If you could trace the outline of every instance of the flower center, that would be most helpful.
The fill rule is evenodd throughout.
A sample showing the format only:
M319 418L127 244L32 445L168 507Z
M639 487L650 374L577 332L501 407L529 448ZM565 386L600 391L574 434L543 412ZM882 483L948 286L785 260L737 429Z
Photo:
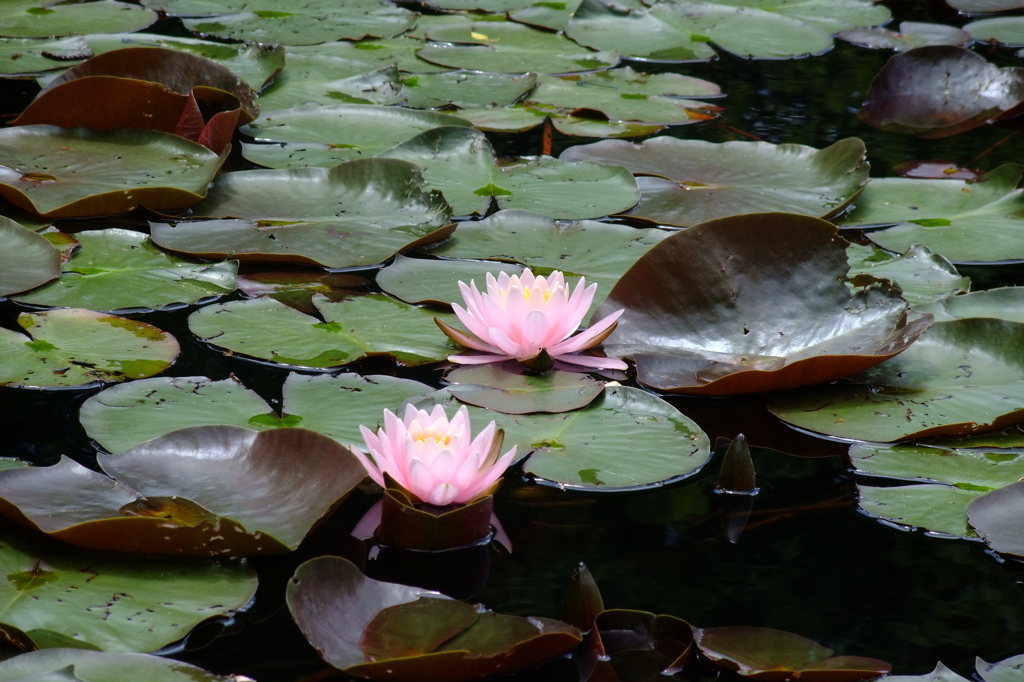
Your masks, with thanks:
M451 436L447 434L443 434L436 430L432 429L428 429L418 433L413 436L413 439L418 442L425 443L429 440L433 440L436 444L444 447L448 447L451 441Z

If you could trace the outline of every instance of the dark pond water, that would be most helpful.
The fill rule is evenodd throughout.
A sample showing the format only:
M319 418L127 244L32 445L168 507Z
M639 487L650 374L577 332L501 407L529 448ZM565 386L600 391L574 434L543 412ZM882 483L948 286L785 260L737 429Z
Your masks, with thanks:
M767 415L759 398L707 400L673 399L679 409L699 422L714 440L744 432L759 446L753 452L761 489L739 542L729 542L722 525L722 500L713 493L718 457L695 479L641 493L606 495L566 492L534 485L509 475L495 509L514 545L511 553L496 547L436 560L434 566L381 556L367 563L368 573L394 576L394 562L423 578L447 582L465 593L482 584L472 599L504 613L559 617L564 590L574 567L584 561L601 586L607 606L640 609L682 617L699 626L748 625L779 628L800 633L845 654L882 658L900 673L925 673L939 660L967 676L977 655L992 662L1024 651L1024 566L997 561L980 543L936 538L888 527L859 513L843 445L796 433ZM823 147L844 137L859 136L866 142L874 176L891 175L893 165L915 159L942 159L987 169L1022 158L1021 140L988 126L947 140L923 141L881 132L860 124L855 115L872 78L890 54L840 44L828 55L796 61L748 62L729 57L712 64L678 66L670 70L713 80L726 92L724 115L714 123L676 128L673 135L716 141L751 138ZM255 562L262 580L254 608L231 623L204 626L174 656L220 673L243 673L263 682L291 682L333 679L336 675L304 640L283 605L283 587L295 566L307 558L329 552L360 559L361 548L346 533L373 500L358 493L293 556ZM96 453L77 422L77 408L93 391L38 392L0 388L0 454L51 465L64 453L88 465ZM215 354L192 341L184 323L190 309L141 316L180 338L185 353L168 374L224 378L233 373L273 402L287 371ZM970 269L976 289L1023 281L1024 268ZM496 140L500 153L539 153L538 134ZM12 112L33 89L7 83L4 109ZM938 4L914 9L911 19L947 21L950 16ZM0 302L0 325L11 327L19 306ZM428 370L401 374L439 385L440 372ZM354 371L396 372L384 362L353 367ZM996 63L1013 63L1012 51L985 54ZM555 138L555 153L579 140ZM550 669L538 679L558 679L559 671Z

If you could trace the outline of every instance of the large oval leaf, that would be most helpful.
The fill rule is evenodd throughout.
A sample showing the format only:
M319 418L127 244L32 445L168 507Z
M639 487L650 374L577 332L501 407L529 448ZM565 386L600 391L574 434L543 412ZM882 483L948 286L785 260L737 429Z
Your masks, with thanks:
M157 12L129 3L107 0L69 4L43 0L7 0L0 7L0 35L21 38L34 37L47 38L103 32L128 32L142 30L158 20Z
M661 390L692 394L721 395L804 386L840 378L877 364L904 350L926 329L931 317L907 324L907 304L888 282L873 282L852 292L844 282L847 271L846 243L831 224L813 217L771 213L715 220L674 234L649 251L620 279L596 313L594 320L621 308L625 309L615 331L603 342L607 354L635 358L638 381ZM780 271L779 262L791 264Z
M610 140L569 148L559 158L571 160L587 160L623 166L639 176L641 202L630 214L660 223L684 226L733 215L778 211L828 217L840 211L866 184L868 176L865 145L858 138L847 138L821 150L802 145L736 141L718 144L695 140L681 140L671 137L656 137L639 144Z

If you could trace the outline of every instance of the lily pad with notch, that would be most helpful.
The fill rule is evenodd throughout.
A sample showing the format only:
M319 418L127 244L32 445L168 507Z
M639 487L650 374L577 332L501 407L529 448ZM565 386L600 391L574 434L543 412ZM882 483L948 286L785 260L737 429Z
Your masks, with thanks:
M907 21L900 23L898 32L880 27L868 27L844 31L838 34L838 38L859 46L876 49L890 49L901 52L918 47L933 45L944 45L965 46L973 40L972 35L965 30L952 26L941 24Z
M492 106L505 106L511 104L533 89L537 81L537 73L507 74L467 71L452 71L433 74L422 74L408 75L403 79L405 106L416 109L431 109L452 106L462 109Z
M826 218L840 212L867 184L868 168L864 143L856 138L845 138L822 150L802 145L739 141L716 143L662 136L636 144L618 140L608 140L570 148L559 156L567 160L585 160L624 166L636 175L641 194L640 203L629 215L664 224L687 226L722 217L771 211L782 211Z
M89 310L71 308L20 314L17 319L25 334L0 328L0 386L52 389L84 386L149 377L166 369L178 357L179 345L173 336L147 323Z
M60 39L36 38L0 38L0 73L4 76L25 76L65 69L68 61L83 60L93 56L93 51L87 42L79 35Z
M370 280L358 274L325 272L321 269L309 268L296 268L285 270L264 270L237 277L236 287L250 298L267 296L307 314L316 315L316 309L312 302L312 297L316 294L323 294L328 300L337 301L353 295L354 290L366 290L370 285Z
M288 54L338 57L367 64L369 68L381 68L394 64L402 73L437 73L449 71L448 68L428 62L419 58L416 53L424 46L423 40L408 33L392 38L375 40L365 39L356 42L350 41L337 41L307 46L291 45L287 47ZM417 24L417 29L428 23L425 16L421 16Z
M267 111L278 111L309 105L335 105L341 103L383 105L395 104L402 100L404 91L399 72L394 65L375 67L362 62L347 60L342 58L317 55L295 55L288 53L288 67L275 77L273 83L261 91L259 97L260 106Z
M214 674L190 664L160 656L130 653L116 653L78 649L68 647L32 651L9 658L0 663L0 682L14 682L27 679L49 682L228 682L239 678L229 678Z
M846 244L831 224L817 218L781 213L768 213L717 219L671 235L644 255L620 279L594 315L594 320L621 308L625 310L614 332L603 342L607 355L635 358L638 381L659 390L698 395L726 395L806 386L841 378L877 364L906 350L930 324L929 315L908 322L908 306L897 287L882 279L849 289L844 282L848 271ZM790 264L780 271L779 262Z
M38 287L60 276L61 262L60 252L43 236L4 216L0 216L0 242L4 245L0 252L0 296L6 296Z
M970 278L960 276L955 266L945 258L920 245L913 245L903 254L891 254L875 246L866 246L852 243L846 248L850 266L849 277L854 280L860 275L889 280L899 285L903 298L923 312L933 313L932 306L922 308L922 304L957 298L959 294L964 294L970 289Z
M501 271L513 275L519 275L524 269L522 265L492 261L414 258L398 255L393 262L377 273L376 282L382 290L408 303L417 304L426 304L450 308L451 303L463 300L457 282L479 282L482 288L487 273L497 276Z
M0 470L0 514L64 542L97 550L207 557L242 556L285 553L295 549L310 530L327 517L365 477L365 469L347 449L328 437L302 428L277 429L261 432L224 425L195 427L168 433L116 455L97 455L102 473L93 472L65 456L54 466Z
M106 311L125 309L157 309L176 303L192 304L204 297L224 295L234 291L237 264L229 261L216 263L202 262L171 256L155 247L146 234L129 230L112 228L95 231L84 231L75 235L80 247L66 264L59 280L15 299L21 303L42 306L75 307Z
M1024 324L989 318L974 318L936 323L902 354L851 378L849 383L771 396L768 405L770 411L784 421L796 427L841 438L870 441L889 442L935 436L955 436L996 429L1024 421L1024 361L1014 349L1024 341Z
M1020 519L1024 509L1024 479L983 495L970 503L967 508L967 514L971 525L978 533L989 547L1001 553L1024 558L1024 531L1021 527Z
M919 310L933 315L937 321L948 321L960 319L989 317L1024 323L1024 287L1004 287L974 292L961 296L953 296L938 300L930 304L918 306Z
M130 32L144 29L157 21L157 12L136 5L114 0L102 0L68 4L59 0L6 0L0 7L0 35L21 38L51 38L82 35L107 31L118 32Z
M604 389L604 383L594 379L586 374L553 370L538 375L524 372L521 364L516 362L455 368L446 374L445 380L451 384L446 389L461 402L508 414L547 413L561 413L582 408L594 401Z

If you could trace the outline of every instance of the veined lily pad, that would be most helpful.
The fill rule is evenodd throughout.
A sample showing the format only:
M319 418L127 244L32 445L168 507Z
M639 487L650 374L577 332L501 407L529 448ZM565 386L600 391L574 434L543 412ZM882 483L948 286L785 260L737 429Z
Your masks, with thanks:
M106 477L64 457L57 465L0 471L0 513L59 540L88 548L114 551L210 557L285 553L295 549L313 526L323 519L366 477L365 469L349 451L325 436L303 429L277 429L262 433L232 426L203 426L176 431L143 443L119 455L98 455L98 462Z
M951 297L939 300L929 305L918 306L919 310L932 314L937 321L947 321L960 319L989 317L1024 323L1024 287L1006 287L975 292L968 295Z
M418 52L419 58L444 66L499 73L570 73L610 68L618 62L618 55L614 50L592 51L559 34L547 32L511 22L480 22L437 27L428 31L426 36L430 43Z
M34 305L87 308L107 311L130 308L157 309L173 303L191 304L204 297L233 292L237 264L233 262L204 263L173 257L156 248L145 234L123 229L83 231L75 236L82 246L65 265L60 280L38 290L19 296L16 300Z
M425 112L402 108L359 105L318 106L302 107L269 113L249 126L243 127L243 131L261 140L279 142L283 144L243 144L243 155L252 162L274 168L293 168L305 166L332 166L347 160L371 157L400 143L423 131L442 126L458 126L469 127L469 123L455 116L434 112Z
M737 141L718 144L695 140L682 140L670 137L656 137L639 144L610 140L572 147L559 157L568 160L585 160L623 166L641 177L637 178L641 193L641 203L629 214L664 224L687 226L722 217L771 211L781 211L824 217L836 214L861 191L869 179L864 143L856 138L847 138L821 150L801 145Z
M462 108L510 105L531 90L537 82L537 75L532 73L518 74L504 74L467 71L458 71L433 74L407 75L403 81L406 106L418 109L436 108L452 105Z
M615 331L603 342L608 355L635 358L638 381L660 390L690 394L723 395L804 386L837 379L882 362L905 350L928 326L930 316L907 324L907 304L888 282L872 282L851 292L843 282L847 273L846 244L831 224L813 217L773 213L718 219L674 234L649 251L619 280L595 315L595 320L620 308L625 309ZM779 262L791 264L780 271Z
M69 4L56 0L5 0L0 9L0 36L27 38L49 38L103 32L132 32L148 27L159 19L156 12L129 3L106 0Z
M840 32L837 37L859 46L877 49L890 49L902 52L913 48L931 45L944 45L965 46L973 40L971 34L964 30L951 26L940 24L905 21L899 25L898 32L879 27L863 28Z
M60 276L61 260L60 252L44 237L6 217L0 216L0 244L4 244L0 251L0 297L35 288Z
M341 58L315 55L288 55L288 67L277 76L272 84L259 93L259 105L266 111L283 110L312 104L325 105L335 105L340 102L347 103L386 105L398 103L403 98L403 88L398 69L393 65L378 68L370 67L363 62L355 62Z
M980 126L1018 105L1024 98L1024 68L999 68L968 49L951 46L931 46L918 48L893 56L873 80L859 115L863 122L887 131L916 135L929 139L942 138Z
M227 150L219 156L202 146L171 134L145 130L94 132L87 129L65 129L42 125L16 127L0 130L0 195L20 208L47 217L76 217L124 213L141 206L153 210L169 210L185 208L200 200L206 193L207 186L226 158Z
M393 159L364 159L328 168L241 171L219 176L207 200L193 210L198 215L233 219L151 224L152 240L163 248L204 257L232 257L241 260L287 261L316 264L335 268L378 264L400 251L447 238L453 227L443 227L450 219L450 208L439 194L423 192L421 171L411 163Z
M553 270L563 271L566 276L586 276L588 280L599 284L595 305L608 293L614 284L641 256L672 233L654 228L641 229L592 221L580 221L561 226L546 216L527 211L510 210L499 212L481 221L460 223L450 240L431 250L432 255L455 258L493 259L522 263L532 268L536 274L546 274Z
M1024 530L1019 522L1024 511L1024 479L983 495L970 503L967 508L968 517L971 525L991 548L1001 553L1024 557Z
M257 430L299 426L327 435L347 447L354 444L363 448L359 424L374 428L380 425L384 408L395 411L405 400L432 392L433 388L415 381L387 376L361 376L356 374L326 375L303 375L292 373L284 382L282 411L278 414L261 398L234 378L216 381L200 377L153 378L113 387L88 398L80 410L80 420L88 435L109 452L116 454L173 431L189 427L224 424Z
M459 281L469 282L476 280L482 287L487 273L495 275L504 271L511 275L520 273L525 269L521 265L488 261L410 258L398 254L393 263L378 272L376 282L384 291L408 303L438 305L449 308L452 302L460 302L462 298L458 285ZM567 279L567 284L576 284Z
M1024 343L1024 324L988 318L977 318L935 323L914 345L901 355L851 378L853 383L775 395L769 400L769 409L784 421L799 427L843 438L887 442L936 435L960 435L997 428L1024 421L1024 361L1015 350L1018 343Z
M625 387L607 387L598 398L582 409L558 414L507 414L470 407L469 412L474 423L485 424L492 419L505 431L504 447L518 446L517 456L531 455L524 465L525 472L559 487L594 491L612 491L650 487L692 476L710 459L710 441L700 427L668 403L640 389ZM417 406L455 403L450 392L446 389L416 402Z
M82 309L59 309L40 313L22 313L17 320L25 334L0 328L0 385L37 388L61 388L148 377L163 371L172 363L179 353L179 345L173 336L143 322Z
M187 29L205 36L291 45L311 45L344 39L358 40L367 37L391 37L403 33L414 25L418 15L406 9L373 0L347 0L343 9L330 0L294 0L283 12L279 3L272 1L244 3L247 10L234 14L219 14L215 17L187 18L182 20Z
M892 255L877 247L851 244L846 248L850 267L849 278L854 279L859 275L865 275L894 282L900 286L903 298L913 305L928 303L967 292L970 286L970 278L961 277L954 266L942 256L932 253L927 247L916 245L910 247L905 254ZM923 312L933 312L930 308L918 308Z
M454 349L438 331L434 322L435 312L406 304L384 295L371 294L333 303L318 295L312 299L325 321L304 314L269 298L238 301L204 307L189 317L189 328L200 338L232 352L291 366L323 369L341 366L371 355L390 356L407 367L437 362L446 358ZM451 323L455 315L439 314L444 321Z
M59 39L15 38L0 38L0 75L25 75L63 69L67 67L66 61L89 58L93 55L93 51L85 40L79 36Z
M561 655L581 642L580 631L562 622L541 618L523 618L478 611L474 607L422 589L368 579L348 560L330 556L317 558L300 565L288 586L286 597L292 616L310 643L321 652L327 662L356 676L382 680L407 679L417 676L463 682L502 672L515 672Z
M549 371L539 375L524 374L520 363L507 363L512 367L492 364L455 368L444 377L450 384L446 390L461 402L508 414L547 413L560 413L583 408L594 400L604 389L604 383L596 380L586 374L570 372Z
M240 678L215 675L187 663L159 656L129 653L113 653L71 648L57 648L28 652L0 662L0 682L17 682L32 678L41 682L230 682Z
M185 636L196 625L209 618L239 610L249 602L257 589L257 576L251 567L238 564L168 560L129 560L111 557L110 553L95 553L64 547L50 540L5 529L0 537L0 569L10 579L0 582L4 606L0 616L0 631L22 647L70 647L117 652L150 652ZM11 660L0 663L0 673L14 666Z
M858 199L854 208L842 221L844 227L885 223L901 223L894 228L869 232L868 237L884 248L894 251L904 251L913 244L921 244L955 262L993 262L1024 259L1019 236L1024 228L1024 190L1018 188L1024 168L1015 164L1005 164L986 174L977 181L895 178L873 180Z

